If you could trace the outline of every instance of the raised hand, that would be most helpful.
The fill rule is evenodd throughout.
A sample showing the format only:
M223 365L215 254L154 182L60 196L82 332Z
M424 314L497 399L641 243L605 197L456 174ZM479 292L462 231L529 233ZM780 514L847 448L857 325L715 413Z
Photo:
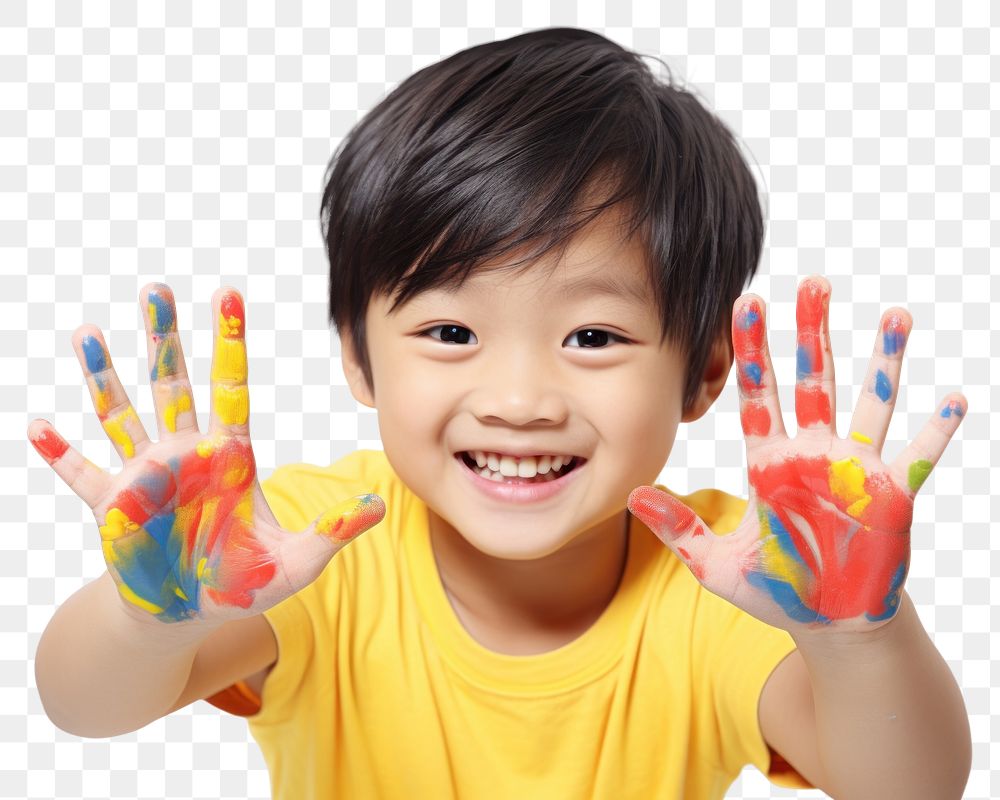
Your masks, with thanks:
M828 322L830 285L823 277L811 276L800 284L797 301L798 348L795 399L798 435L792 440L785 433L765 333L764 300L753 294L742 295L735 304L732 325L743 430L746 437L750 494L746 514L733 533L718 537L680 501L653 487L637 487L630 495L627 506L682 559L703 586L763 621L794 633L826 630L869 631L888 623L896 613L909 564L913 499L963 419L968 403L960 393L948 394L914 440L887 466L880 456L897 395L903 352L913 322L908 312L895 307L883 314L870 367L846 438L839 438L835 428L835 383Z
M207 435L199 431L191 389L177 328L173 294L165 284L149 284L141 291L159 441L151 442L118 379L100 329L84 324L73 333L73 342L102 425L125 464L115 477L88 461L44 420L35 419L28 428L28 438L53 469L93 511L100 530L104 557L128 612L137 618L173 622L192 620L219 622L260 613L313 582L340 547L384 518L385 506L376 494L352 497L324 514L303 532L289 532L279 526L260 491L250 439L244 304L239 292L229 287L217 290L211 300L216 327L211 376L211 412Z

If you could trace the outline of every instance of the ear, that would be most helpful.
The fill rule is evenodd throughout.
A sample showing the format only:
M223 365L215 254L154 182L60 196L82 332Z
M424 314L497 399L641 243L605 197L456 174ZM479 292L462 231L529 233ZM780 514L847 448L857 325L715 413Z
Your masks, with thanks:
M734 358L734 354L729 330L724 330L715 340L702 374L702 379L695 396L689 407L682 415L681 422L692 422L700 418L717 399L725 385Z
M354 342L349 329L345 327L342 332L338 332L341 348L341 355L343 370L353 397L360 403L371 408L375 408L374 391L366 379L355 349Z

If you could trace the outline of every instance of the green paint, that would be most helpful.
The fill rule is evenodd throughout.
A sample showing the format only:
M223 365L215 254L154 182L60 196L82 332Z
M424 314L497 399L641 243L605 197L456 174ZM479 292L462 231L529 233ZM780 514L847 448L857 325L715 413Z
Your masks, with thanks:
M911 463L908 473L908 482L910 489L914 492L918 491L923 484L933 468L933 464L929 461L924 459L920 459Z

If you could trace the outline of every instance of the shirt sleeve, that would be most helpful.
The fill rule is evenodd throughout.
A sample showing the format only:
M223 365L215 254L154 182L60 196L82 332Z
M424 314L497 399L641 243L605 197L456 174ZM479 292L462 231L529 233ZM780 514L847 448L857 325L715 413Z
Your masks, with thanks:
M764 686L775 667L797 647L788 632L766 624L705 590L705 597L716 633L706 655L711 677L710 684L721 745L719 758L727 769L738 773L745 764L752 764L774 784L791 788L815 788L788 763L768 747L759 726L758 710L759 700Z

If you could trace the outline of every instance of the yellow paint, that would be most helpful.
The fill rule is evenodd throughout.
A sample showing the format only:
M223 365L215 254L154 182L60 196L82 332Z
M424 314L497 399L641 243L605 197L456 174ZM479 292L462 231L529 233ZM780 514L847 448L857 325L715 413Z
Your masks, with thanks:
M233 339L217 336L215 342L211 377L212 381L227 381L245 383L247 378L247 364L246 349L244 340L239 338Z
M248 389L246 385L235 387L231 387L224 384L216 384L213 389L213 407L218 418L224 424L247 424L249 406Z
M108 542L112 541L139 529L139 525L135 523L121 510L115 507L107 509L105 524L99 527L100 533L103 541Z
M846 510L849 515L856 518L861 515L872 499L866 492L864 487L866 476L862 463L855 457L850 457L841 461L831 462L828 479L831 492L848 505Z
M130 459L134 454L135 450L132 438L126 428L130 423L140 424L133 407L128 406L125 410L113 418L103 420L102 424L107 434L112 441L120 446L125 457Z
M163 608L146 600L138 595L129 587L123 583L118 585L119 592L129 602L147 611L152 614L158 614L164 612Z
M241 325L241 320L235 316L226 317L220 311L218 323L220 335L227 337L235 337L242 336Z
M174 591L177 596L186 601L189 600L188 596L182 591L180 587L175 587Z
M207 557L202 557L199 561L197 566L196 573L198 579L201 580L205 570L207 562Z
M101 389L94 378L90 378L94 385L93 396L96 413L102 419L107 416L110 407L111 395L111 387L109 383L105 382L105 388Z
M167 428L170 432L176 432L176 422L178 415L191 410L192 406L190 393L185 389L176 392L168 403L164 406L164 421Z
M855 431L850 434L851 438L859 442L867 444L872 444L872 439L865 435Z
M210 458L215 449L215 440L211 438L207 438L199 441L196 447L196 451L201 458Z

